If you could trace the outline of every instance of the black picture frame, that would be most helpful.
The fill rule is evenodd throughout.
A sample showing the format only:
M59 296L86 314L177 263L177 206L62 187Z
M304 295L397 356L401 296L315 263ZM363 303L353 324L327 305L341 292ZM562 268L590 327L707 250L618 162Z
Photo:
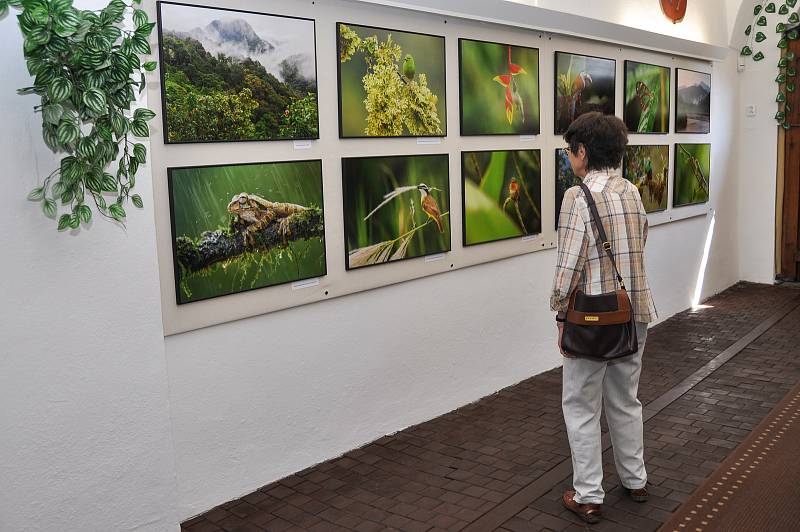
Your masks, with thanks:
M638 64L656 67L663 69L667 72L669 83L672 83L671 75L673 70L669 67L633 60L624 60L623 73L624 77L623 82L623 122L628 126L627 94L628 64ZM665 114L666 118L666 131L637 132L629 127L629 134L634 135L666 135L670 133L671 123L671 112L669 100L671 91L667 89L667 106Z
M448 204L452 213L452 199L450 183L450 170L449 153L425 153L423 154L400 154L373 156L341 157L342 179L342 210L344 239L343 240L345 271L356 271L377 266L383 266L389 264L396 264L411 260L452 252L452 223L448 223L449 231L448 245L447 249L435 251L412 257L404 257L400 259L354 267L350 267L347 237L349 225L346 200L348 187L347 180L346 167L347 161L371 159L370 160L395 158L414 158L443 157L447 164L447 192Z
M563 196L570 187L565 188L563 191L559 190L558 176L559 168L559 152L565 152L565 147L554 148L554 170L555 174L554 185L554 215L555 213L554 227L557 232L558 227L561 205L563 201ZM574 177L579 181L583 181L576 176ZM571 167L569 172L572 172Z
M711 179L711 155L710 151L711 147L711 142L683 142L674 144L673 165L672 199L671 206L674 209L698 205L702 205L708 203L711 199L711 193L710 189ZM709 173L708 177L709 183L708 198L704 201L700 201L676 205L675 201L677 188L678 168L678 145L705 145L709 146Z
M320 208L323 214L323 226L325 222L323 163L322 159L303 159L299 160L290 160L237 163L225 163L206 165L195 165L167 167L167 179L173 268L173 276L176 301L176 305L180 306L256 290L260 290L325 276L328 272L327 263L327 251L326 242L327 230L323 227L323 271L321 275L315 275L263 286L254 287L232 292L185 301L181 301L180 290L180 269L177 256L175 212L173 181L173 172L180 170L187 170L211 168L283 164L316 162L319 166Z
M514 149L480 150L467 150L461 151L460 157L461 167L461 196L462 218L462 246L466 248L511 240L516 240L543 234L544 226L544 220L540 218L540 228L539 232L523 235L512 236L479 242L467 243L466 191L465 184L466 177L465 172L465 158L468 154L477 153L514 152L538 152L540 164L539 175L540 188L539 195L539 208L541 213L542 203L542 193L541 189L542 175L541 163L542 159L542 148L518 148Z
M607 114L612 116L616 114L616 83L617 79L616 74L616 67L617 63L616 59L571 52L556 50L553 57L554 61L553 70L554 74L553 81L553 104L554 134L559 136L564 134L567 129L559 130L558 125L558 59L560 54L601 60L604 61L610 61L613 65L613 85L611 99L612 112Z
M228 143L249 142L273 142L303 140L318 140L320 127L319 108L319 82L316 37L316 20L310 18L219 7L164 0L160 0L156 3L158 38L160 93L162 106L161 118L164 145L193 144ZM318 86L315 94L317 103L317 135L300 137L263 139L211 140L196 140L174 141L169 140L169 134L167 114L167 103L164 61L162 4L193 8L198 8L254 15L300 20L312 23L314 43L315 82Z
M525 46L509 43L503 43L492 41L465 38L461 37L458 41L459 98L459 130L460 136L466 137L485 136L510 136L541 135L541 53L538 47ZM469 41L479 43L495 45L506 46L531 50L536 50L537 54L536 100L539 112L539 117L534 132L516 133L517 132L503 133L468 133L464 131L464 93L462 41Z
M447 122L447 69L446 46L445 36L411 31L400 29L350 23L340 21L336 23L336 55L337 89L338 126L340 139L385 139L389 138L393 139L398 138L443 138L447 136L448 127ZM341 63L339 59L341 55L339 35L339 29L341 25L352 26L377 30L404 33L412 35L419 35L441 39L443 67L444 71L443 82L444 86L443 105L443 115L441 119L443 130L442 134L419 135L376 136L370 135L344 135L342 118L343 114L342 103L342 86Z
M628 149L635 147L644 146L653 147L666 148L667 152L667 164L669 165L670 161L669 152L670 144L628 144L623 156L622 171L622 177L628 181L627 173L628 175L627 165ZM666 196L664 203L665 204L664 208L647 211L645 208L647 214L665 212L669 207L669 189L670 183L668 178L665 178L665 185L666 189L665 192ZM667 172L669 175L669 168L667 168Z
M674 128L676 134L710 134L711 120L711 107L710 100L712 96L713 89L712 80L712 73L677 67L676 66L675 71L674 93L675 95L675 107L674 111L675 117L675 124ZM679 72L681 71L691 72L708 76L710 89L709 94L709 108L708 129L705 131L694 131L678 130L679 95L680 79Z

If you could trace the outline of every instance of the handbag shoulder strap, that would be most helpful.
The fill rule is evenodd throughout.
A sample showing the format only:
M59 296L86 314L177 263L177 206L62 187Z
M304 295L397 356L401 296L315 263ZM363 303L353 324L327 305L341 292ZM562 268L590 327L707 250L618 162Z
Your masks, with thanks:
M617 280L621 288L625 290L624 280L620 274L615 260L610 241L609 241L603 225L591 192L586 184L581 181L580 185L586 198L587 204L590 211L591 219L598 231L603 248L606 252L611 261L615 271Z

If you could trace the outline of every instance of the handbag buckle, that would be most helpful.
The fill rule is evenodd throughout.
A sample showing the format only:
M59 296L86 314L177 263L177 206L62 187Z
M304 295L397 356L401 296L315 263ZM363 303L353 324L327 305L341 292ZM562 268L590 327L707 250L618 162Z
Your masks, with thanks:
M608 241L604 242L603 241L603 246L604 250L609 251L611 250L611 243Z

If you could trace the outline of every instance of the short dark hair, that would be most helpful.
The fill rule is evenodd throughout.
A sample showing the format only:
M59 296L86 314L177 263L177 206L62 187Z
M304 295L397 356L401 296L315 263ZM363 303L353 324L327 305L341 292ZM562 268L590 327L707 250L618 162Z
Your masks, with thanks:
M587 166L589 170L600 170L608 168L619 168L628 142L628 131L623 121L614 115L606 115L599 112L589 112L581 115L572 122L563 136L573 153L577 153L580 143L585 147L588 161Z

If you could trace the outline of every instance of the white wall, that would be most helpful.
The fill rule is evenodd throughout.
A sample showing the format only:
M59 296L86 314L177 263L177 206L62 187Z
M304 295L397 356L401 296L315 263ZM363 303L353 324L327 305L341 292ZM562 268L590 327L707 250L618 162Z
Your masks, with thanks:
M157 275L152 210L130 210L127 230L98 219L79 234L57 233L55 221L44 218L38 205L25 200L27 193L61 160L43 145L40 118L31 111L38 97L16 95L17 88L31 85L22 56L22 39L14 16L0 20L0 63L3 67L0 101L4 122L0 130L0 149L4 180L0 224L3 228L0 330L0 532L40 531L45 532L169 531L178 529L175 508L175 479ZM146 168L137 188L149 207L153 202ZM97 8L99 1L79 1L82 8Z
M183 519L279 478L362 445L381 436L434 417L561 364L555 345L555 326L547 305L556 252L548 250L169 337L166 343L177 466L179 513ZM735 55L729 52L725 61L714 65L712 135L633 136L631 143L712 142L712 201L716 222L702 293L705 298L737 282L736 186L731 177L735 132ZM552 135L552 53L557 48L618 58L618 103L621 98L623 57L699 69L709 65L675 57L557 37L540 40L527 31L451 19L439 33L447 36L449 69L455 78L452 49L458 35L540 46L541 63L543 132L529 147L542 147L544 162L552 160L552 148L559 140ZM662 320L692 305L711 217L700 216L653 227L647 252L648 271ZM321 2L316 16L320 93L335 97L335 71L326 63L333 50L335 20L426 29L432 15L342 1ZM470 142L510 143L519 139L459 139L457 88L452 86L448 99L449 135L443 150L474 149ZM336 122L335 106L322 107L322 123ZM378 151L388 142L408 150L408 141L372 140ZM337 187L334 169L325 181ZM672 212L701 212L691 207Z
M143 168L136 187L145 200L145 211L131 209L127 230L98 219L80 235L60 234L24 196L58 160L41 142L37 117L30 112L36 98L17 96L13 89L29 84L14 18L0 20L0 57L5 68L0 99L4 120L0 141L7 181L0 221L4 229L2 271L4 303L0 307L0 335L4 344L0 365L0 521L1 531L176 531L178 521L287 474L472 401L559 364L552 319L546 305L555 253L549 250L163 339L162 335L152 195L148 168ZM712 202L717 218L703 293L717 292L738 280L739 238L735 209L740 202L735 169L736 95L735 57L731 56L714 67ZM662 320L691 304L709 219L698 217L652 228L647 254L648 268ZM383 14L381 7L350 7L348 19L359 21L360 13ZM331 58L333 44L317 39L321 59ZM542 98L543 113L550 113L550 100ZM552 69L543 71L542 82L549 83Z

